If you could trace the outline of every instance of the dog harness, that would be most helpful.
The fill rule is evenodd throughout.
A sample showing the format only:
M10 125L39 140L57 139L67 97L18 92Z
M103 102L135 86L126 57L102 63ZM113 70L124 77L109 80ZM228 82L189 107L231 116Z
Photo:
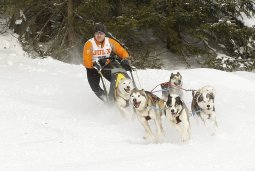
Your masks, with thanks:
M182 122L179 117L181 116L177 116L176 119L176 124L180 124L178 123Z
M145 118L147 121L151 119L152 118L148 115L149 116L145 116Z
M148 115L143 117L146 119L144 120L148 120L147 121L151 119L150 115L149 117L149 108L148 110L149 106L148 101L147 103L147 108L146 106L147 113Z
M147 121L151 119L151 117L149 116L149 112L151 108L155 110L161 110L156 108L157 107L153 107L155 106L149 107L149 103L146 95L145 97L147 100L147 104L146 109L143 110L146 111L147 109L147 113L148 115L143 117L146 119L144 120L148 120ZM160 98L150 92L146 91L145 90L145 95L146 93L151 94L151 98L153 99L151 99L153 103L157 103L155 102Z
M176 124L178 124L183 121L180 119L180 115L179 115L175 118L176 120ZM184 108L182 106L182 110L178 113L182 113L182 112Z
M156 102L159 98L155 95L150 92L147 91L145 92L151 94L152 99L155 104ZM151 119L151 117L149 115L149 109L148 112L148 116L145 116L145 118L147 121ZM146 109L148 109L149 105L147 101L147 105Z

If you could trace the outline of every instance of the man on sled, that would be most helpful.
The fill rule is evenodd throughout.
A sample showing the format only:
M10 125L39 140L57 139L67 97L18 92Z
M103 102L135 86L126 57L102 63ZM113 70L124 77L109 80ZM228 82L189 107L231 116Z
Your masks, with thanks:
M90 39L85 43L83 51L83 64L86 68L87 72L87 78L90 86L92 90L102 101L107 102L110 99L112 101L114 98L114 91L116 78L112 78L117 75L113 73L112 59L111 55L114 53L119 57L119 61L120 65L124 68L123 73L125 76L129 78L128 74L124 71L131 71L131 69L128 52L115 40L111 38L106 37L106 28L103 24L99 23L94 26L94 37ZM100 87L100 79L102 76L111 82L109 95L109 99L106 97L108 97L107 92ZM105 87L104 81L103 84Z

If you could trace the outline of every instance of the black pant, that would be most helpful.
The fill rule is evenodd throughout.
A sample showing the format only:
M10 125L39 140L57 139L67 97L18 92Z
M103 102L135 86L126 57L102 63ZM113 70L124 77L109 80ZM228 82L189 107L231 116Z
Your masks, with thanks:
M95 68L86 68L87 70L87 78L90 86L93 92L101 99L100 96L105 95L106 95L104 91L100 86L99 83L100 85L100 76L98 72ZM106 65L101 71L101 72L105 79L106 78L110 83L111 81L111 73L110 66L111 68L110 64Z

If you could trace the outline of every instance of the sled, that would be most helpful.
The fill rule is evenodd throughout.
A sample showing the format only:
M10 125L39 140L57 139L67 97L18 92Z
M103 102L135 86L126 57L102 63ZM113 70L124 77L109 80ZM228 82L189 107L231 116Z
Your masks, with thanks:
M126 70L122 68L122 67L119 61L118 57L105 57L106 59L110 59L112 63L112 68L108 69L111 70L111 80L109 93L107 93L107 92L104 80L102 74L99 73L101 78L104 90L107 97L107 103L110 103L114 101L115 99L116 93L116 89L118 85L120 80L124 78L126 78L131 79ZM134 86L135 88L136 86L132 73L132 69L130 72ZM133 69L135 68L133 67L132 67Z

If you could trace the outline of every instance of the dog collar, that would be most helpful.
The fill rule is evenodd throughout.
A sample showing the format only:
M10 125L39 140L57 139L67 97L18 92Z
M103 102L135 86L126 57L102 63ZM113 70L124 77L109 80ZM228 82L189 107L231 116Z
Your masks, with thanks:
M147 116L144 116L144 117L147 121L151 119L151 117L149 115L149 108L148 110L149 106L148 101L147 103L146 109L147 111Z

